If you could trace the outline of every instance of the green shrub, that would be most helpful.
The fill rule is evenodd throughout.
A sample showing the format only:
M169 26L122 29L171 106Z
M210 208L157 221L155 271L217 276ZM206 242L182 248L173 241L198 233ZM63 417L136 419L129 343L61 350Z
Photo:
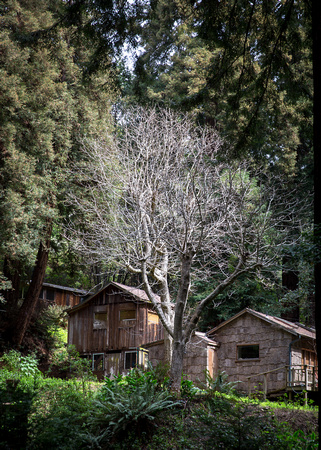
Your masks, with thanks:
M0 359L1 364L3 368L8 370L14 376L30 376L32 377L37 376L41 376L41 372L38 368L38 361L34 353L26 356L22 356L21 353L15 350L10 350L9 352L4 354Z
M88 388L85 392L81 382L74 380L48 379L44 380L39 388L37 397L33 405L33 409L30 419L29 447L33 449L54 449L69 450L83 448L83 445L87 431L87 425L89 417L92 411L92 403L95 395L93 391Z
M294 450L313 450L319 448L318 443L318 439L317 434L313 433L307 436L306 436L302 430L297 430L296 432L292 433L288 431L288 432L279 435L280 440L287 446L285 447Z
M132 370L128 375L123 377L119 376L113 380L106 379L105 384L93 405L92 416L90 421L91 431L90 438L101 445L108 443L111 439L120 435L120 433L130 434L134 429L136 434L142 434L154 420L158 412L171 408L181 403L171 399L169 392L165 391L158 391L155 379L149 371L146 375L137 370Z
M270 449L275 449L279 450L288 448L284 443L280 435L281 433L280 426L268 412L257 407L257 405L245 404L228 400L223 396L214 396L208 398L203 406L197 410L194 417L197 423L199 436L206 436L206 440L203 444L203 449L218 449L222 448L235 449L249 449L253 450Z
M3 355L0 359L2 369L0 372L0 397L1 401L0 414L0 448L7 448L22 449L26 448L29 426L28 420L37 392L39 383L42 379L42 375L37 366L37 360L34 355L22 356L19 351L12 350Z
M224 371L220 372L213 378L210 374L208 370L205 373L206 380L206 384L204 387L208 394L212 395L216 393L223 393L227 394L234 393L237 382L227 382L228 376Z
M181 384L181 389L180 391L181 397L186 399L191 400L198 394L202 391L200 389L194 385L194 383L190 380L184 378L185 375L182 375Z

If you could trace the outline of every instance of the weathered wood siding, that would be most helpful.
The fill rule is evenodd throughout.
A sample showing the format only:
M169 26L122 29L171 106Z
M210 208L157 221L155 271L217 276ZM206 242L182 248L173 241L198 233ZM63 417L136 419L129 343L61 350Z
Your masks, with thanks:
M145 302L137 301L130 297L118 292L113 292L112 287L101 292L83 307L70 314L69 322L68 343L75 346L80 353L104 352L125 349L135 348L151 340L163 339L163 329L160 323L149 323L148 314L151 310L151 305Z
M44 285L41 292L40 296L40 300L45 301L49 303L53 303L63 307L73 307L79 304L81 300L81 294L77 294L70 289L64 291L63 287L58 287L48 286Z
M237 390L247 391L247 376L253 375L278 368L285 365L289 364L289 343L296 338L285 331L274 326L249 314L244 314L225 326L218 330L214 338L221 346L217 349L218 366L220 371L225 371L229 376L229 381L240 381L241 383L237 385ZM237 348L240 345L259 345L259 358L255 359L238 359ZM280 389L284 386L285 380L285 372L270 373L268 382L269 386L273 386L273 390ZM253 393L256 390L262 390L263 377L255 377L251 379L251 387ZM301 350L293 345L292 352L293 365L298 360Z
M80 298L82 298L78 295L74 295L74 294L69 292L56 290L55 293L55 298L54 302L58 305L59 305L63 307L73 307L79 304L80 302Z

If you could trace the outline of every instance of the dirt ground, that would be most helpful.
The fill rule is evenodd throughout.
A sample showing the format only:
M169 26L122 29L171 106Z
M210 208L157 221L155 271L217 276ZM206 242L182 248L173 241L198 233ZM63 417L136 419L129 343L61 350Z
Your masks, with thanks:
M293 431L302 430L306 434L310 434L317 431L318 425L318 416L317 412L309 411L304 411L288 409L276 409L273 414L279 423L286 422L292 427Z

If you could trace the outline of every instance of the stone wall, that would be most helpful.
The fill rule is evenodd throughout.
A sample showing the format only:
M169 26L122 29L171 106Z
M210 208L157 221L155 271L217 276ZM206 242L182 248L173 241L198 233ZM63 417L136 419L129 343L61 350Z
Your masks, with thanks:
M237 386L238 390L247 392L248 385L247 376L253 375L279 368L289 363L289 345L292 339L291 334L249 314L244 314L218 330L214 338L220 345L217 351L219 371L225 371L229 376L228 381L240 382ZM268 391L280 389L285 385L285 370L281 371L268 374ZM242 345L259 345L259 357L250 359L240 359L238 356L238 346ZM262 391L263 387L263 376L259 376L251 379L251 389L253 393L255 390Z
M192 337L191 341L187 344L186 351L184 359L184 364L183 373L186 374L188 379L194 382L194 384L202 388L206 382L206 372L207 370L213 373L213 368L209 367L209 363L215 358L210 358L210 352L214 352L215 348L210 344L209 345L208 339L204 339L197 334Z
M187 344L184 359L183 374L185 374L187 379L191 380L198 386L202 388L206 380L205 373L208 369L212 375L215 370L215 368L209 365L213 365L216 359L213 354L216 350L215 347L215 343L197 333L197 334L192 337L190 342ZM159 341L159 342L147 344L143 347L149 350L149 361L154 368L160 361L161 363L164 359L164 345L163 341Z

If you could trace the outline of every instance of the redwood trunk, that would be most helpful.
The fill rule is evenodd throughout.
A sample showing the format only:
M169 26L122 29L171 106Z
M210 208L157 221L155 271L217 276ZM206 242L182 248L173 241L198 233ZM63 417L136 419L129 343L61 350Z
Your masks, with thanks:
M50 246L51 227L48 233L49 237L45 243L41 242L39 248L31 282L25 298L16 318L12 332L12 339L14 344L21 345L28 327L32 319L40 294L42 287L48 260Z

